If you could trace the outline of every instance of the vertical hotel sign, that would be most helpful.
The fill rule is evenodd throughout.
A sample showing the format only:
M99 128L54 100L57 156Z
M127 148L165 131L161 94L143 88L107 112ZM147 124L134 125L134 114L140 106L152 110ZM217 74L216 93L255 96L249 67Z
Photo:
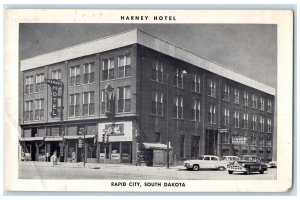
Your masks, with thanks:
M57 117L58 113L58 98L61 97L62 97L63 94L61 94L61 96L58 95L58 89L59 87L63 88L63 82L59 81L55 79L45 79L45 83L49 85L51 89L51 93L52 105L51 107L52 109L50 113L50 114L52 118Z

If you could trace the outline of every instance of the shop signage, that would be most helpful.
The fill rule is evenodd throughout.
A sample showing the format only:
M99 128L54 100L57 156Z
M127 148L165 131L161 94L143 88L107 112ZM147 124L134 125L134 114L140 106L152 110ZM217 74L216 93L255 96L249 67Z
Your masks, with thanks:
M123 135L124 133L124 124L108 124L106 125L105 126L105 130L106 130L108 134L113 135Z
M105 159L105 153L100 153L100 159Z
M111 153L111 158L112 160L116 160L120 159L120 153Z
M129 154L125 153L122 153L122 160L129 160Z
M82 140L80 138L78 141L78 148L82 148Z
M232 144L243 145L247 144L247 137L237 136L233 136L232 139Z
M58 114L58 107L57 109L58 103L58 97L59 97L58 93L58 89L59 87L63 87L63 82L59 81L55 79L45 79L45 83L49 85L51 89L51 93L52 105L51 107L52 109L50 112L51 117L53 118L57 116Z
M217 130L221 133L228 133L229 131L229 129L219 129Z

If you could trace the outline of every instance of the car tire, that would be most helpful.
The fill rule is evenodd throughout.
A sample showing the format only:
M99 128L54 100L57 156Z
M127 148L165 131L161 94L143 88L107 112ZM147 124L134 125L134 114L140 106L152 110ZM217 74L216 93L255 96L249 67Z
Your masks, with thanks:
M248 168L246 168L246 170L245 174L248 175L250 174L250 169Z
M260 170L260 172L259 170L260 174L264 174L264 170Z
M220 171L224 171L225 169L225 167L223 166L219 166L218 169Z
M229 174L233 174L233 171L228 171Z
M193 169L194 171L198 171L200 169L199 165L193 165Z

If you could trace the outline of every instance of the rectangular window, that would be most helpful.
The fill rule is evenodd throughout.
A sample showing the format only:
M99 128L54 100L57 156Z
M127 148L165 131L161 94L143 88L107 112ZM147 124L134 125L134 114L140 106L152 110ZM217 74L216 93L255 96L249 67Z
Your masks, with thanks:
M57 79L55 80L61 81L61 69L56 69L58 70L53 70L52 73L52 79Z
M200 109L201 108L201 104L200 100L195 100L193 101L192 110L192 120L197 121L201 121L201 116L200 118L201 114Z
M264 111L265 110L264 101L264 100L261 96L260 101L260 107L261 111Z
M26 76L25 79L25 94L29 94L33 93L33 86L34 88L33 81L33 76Z
M272 137L271 136L267 136L266 141L266 147L272 147Z
M253 115L252 120L252 130L255 130L256 132L257 128L257 116L255 115Z
M248 113L244 113L243 116L243 127L244 129L248 129Z
M228 108L224 108L224 126L229 126L230 124L230 112Z
M36 77L36 92L43 92L44 90L44 75L42 72L41 74L37 74Z
M126 77L132 76L131 75L131 59L130 55L123 55L118 57L118 72L119 78Z
M216 116L216 106L214 104L210 104L209 107L208 115L210 115L208 117L209 123L213 123L212 124L216 123L216 118L215 120Z
M24 116L25 114L24 118L24 121L32 121L33 119L33 100L29 100L31 101L25 101L24 110Z
M157 59L154 62L153 60L152 67L152 80L160 82L163 82L163 62L161 60Z
M106 108L105 110L105 105L106 99L105 101L106 97L105 98L106 94L105 96L105 90L101 90L101 114L105 114Z
M222 136L222 143L225 144L229 144L229 133L228 132L224 132Z
M267 102L267 111L271 113L272 111L272 102L273 101L269 100Z
M236 89L234 91L234 103L240 104L239 103L239 91L240 90Z
M209 86L208 91L208 96L215 97L216 97L216 81L209 79L208 82L208 88Z
M103 67L102 65L102 78L103 82L105 80L109 80L114 79L115 75L114 74L114 58L110 58L108 59L104 59L102 63Z
M229 91L230 92L229 86L230 85L226 84L224 86L224 98L223 99L227 101L231 100L230 99Z
M152 114L157 115L163 115L163 93L158 91L154 91L153 93L152 91L152 108L151 110Z
M70 67L70 85L80 85L80 66L78 65L76 66Z
M272 131L272 120L271 119L267 119L267 130L270 134Z
M155 135L154 142L159 143L161 142L161 136L160 132L155 132Z
M44 99L38 99L36 100L35 101L36 106L35 109L35 120L44 120Z
M259 145L262 147L264 147L264 137L262 136L261 135Z
M94 92L85 92L87 93L83 93L83 115L85 116L89 115L93 115L95 114L94 101Z
M261 115L260 117L260 131L263 132L264 132L264 119Z
M199 158L200 140L200 136L191 136L191 158Z
M257 96L253 94L252 97L252 108L257 109Z
M131 90L130 86L125 86L127 87L119 87L118 90L118 112L130 112L131 110Z
M94 62L90 62L92 63L88 63L84 64L84 84L91 83L93 83L95 80L95 66Z
M256 140L257 142L256 136L255 132L254 134L253 132L251 135L251 145L256 145Z
M181 96L174 96L173 99L173 117L175 118L182 119L183 117L183 97Z
M178 68L176 68L176 71L173 77L173 85L177 87L183 88L183 70L182 70Z
M245 91L244 94L244 106L248 106L248 92Z
M185 144L184 146L185 142L185 135L180 135L180 158L185 158Z
M237 128L239 128L239 111L235 110L234 115L234 126Z
M80 112L79 114L79 94L72 94L70 95L69 106L69 115L70 117L79 116Z
M201 77L202 76L198 75L195 74L193 79L192 88L193 86L192 91L199 93L200 93L201 89Z

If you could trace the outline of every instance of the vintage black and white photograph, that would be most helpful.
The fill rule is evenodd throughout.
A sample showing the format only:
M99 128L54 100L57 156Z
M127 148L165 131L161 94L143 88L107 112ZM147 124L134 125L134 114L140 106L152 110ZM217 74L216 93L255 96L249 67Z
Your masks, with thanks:
M118 16L120 23L18 23L18 48L19 65L15 80L18 84L18 135L16 143L18 180L98 180L107 181L109 187L117 189L124 187L153 188L178 188L187 187L187 180L278 180L278 171L283 166L277 165L278 153L278 134L277 129L278 117L278 24L245 23L174 23L179 17L175 15L127 15L123 13ZM151 18L155 23L144 23Z

